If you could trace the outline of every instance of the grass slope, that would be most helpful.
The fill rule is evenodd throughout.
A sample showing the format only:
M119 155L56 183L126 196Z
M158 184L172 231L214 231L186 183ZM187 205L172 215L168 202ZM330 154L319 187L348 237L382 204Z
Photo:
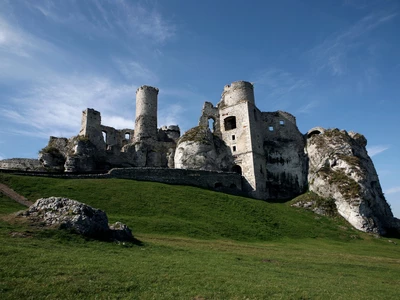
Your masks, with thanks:
M30 200L34 201L41 197L58 196L68 197L77 200L106 211L111 222L122 221L132 228L135 233L148 233L176 235L197 238L218 239L223 238L244 241L268 241L283 237L294 238L313 238L348 239L358 237L359 233L339 219L334 221L303 210L293 208L283 204L276 204L185 186L178 186L149 182L144 182L116 179L102 179L68 180L49 178L4 175L0 175L1 180Z
M112 221L121 220L133 228L134 235L143 242L143 246L126 245L87 240L60 230L46 230L15 222L6 215L24 208L0 194L0 292L3 299L84 299L88 298L153 299L373 299L381 298L396 299L400 292L400 246L383 238L377 239L369 235L355 231L340 219L329 219L282 204L272 204L195 188L121 180L68 180L0 175L0 180L31 200L52 195L69 197L105 210Z

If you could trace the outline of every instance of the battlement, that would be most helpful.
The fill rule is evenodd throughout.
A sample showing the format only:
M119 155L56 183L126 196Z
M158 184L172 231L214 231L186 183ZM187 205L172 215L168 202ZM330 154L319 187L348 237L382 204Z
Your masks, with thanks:
M155 87L144 85L140 87L136 90L136 94L140 91L151 92L156 94L157 95L158 95L159 89Z

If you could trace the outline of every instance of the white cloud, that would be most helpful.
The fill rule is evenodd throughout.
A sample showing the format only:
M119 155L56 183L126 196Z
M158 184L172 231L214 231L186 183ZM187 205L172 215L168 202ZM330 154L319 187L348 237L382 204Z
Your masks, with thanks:
M113 37L122 34L129 38L135 37L146 38L156 43L163 43L176 35L176 26L169 21L154 8L149 5L145 7L139 3L126 0L102 0L104 1L92 0L88 0L87 10L84 12L78 2L65 0L61 2L56 2L56 6L52 1L42 4L38 4L34 1L28 1L26 4L37 10L51 21L64 24L64 25L79 31L84 31L90 35L104 36Z
M158 122L159 127L166 125L179 125L179 120L182 120L182 115L185 110L185 109L182 105L178 104L173 104L163 109L160 109L159 113Z
M400 186L396 187L394 187L389 189L385 191L385 194L391 194L400 193Z
M21 95L12 99L11 106L4 105L0 107L0 115L3 119L7 120L20 126L9 131L17 133L40 137L55 135L69 136L77 134L79 129L82 110L88 107L96 109L103 113L103 117L105 121L110 123L102 122L106 125L114 127L128 127L128 120L130 116L134 117L134 101L136 86L126 85L116 83L104 77L65 77L54 79L44 84L32 88ZM129 127L133 128L133 122L131 122Z
M30 57L29 51L36 49L40 49L37 46L37 41L30 35L14 27L10 24L3 18L0 15L0 51L19 56L26 57Z
M368 146L367 149L369 156L372 157L381 153L385 151L390 148L388 145L377 145L375 146Z
M106 125L113 127L117 129L124 129L128 128L129 129L133 129L134 127L135 122L134 115L132 119L124 118L119 116L104 114L102 112L102 122L105 126ZM111 124L113 125L108 125Z

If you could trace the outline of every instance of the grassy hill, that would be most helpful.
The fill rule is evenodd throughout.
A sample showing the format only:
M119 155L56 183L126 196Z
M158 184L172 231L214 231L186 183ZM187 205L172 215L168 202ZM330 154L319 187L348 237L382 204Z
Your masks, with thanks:
M6 215L24 208L0 195L0 212L2 216L0 231L1 255L0 292L7 298L66 298L193 299L317 299L321 298L336 299L395 299L400 293L400 249L399 240L374 237L357 231L340 218L327 218L284 204L274 204L191 187L115 179L91 179L79 180L16 176L0 174L0 182L5 183L32 201L42 197L55 196L69 197L106 211L111 222L121 221L127 224L143 245L116 244L89 240L58 230L45 230L16 222Z

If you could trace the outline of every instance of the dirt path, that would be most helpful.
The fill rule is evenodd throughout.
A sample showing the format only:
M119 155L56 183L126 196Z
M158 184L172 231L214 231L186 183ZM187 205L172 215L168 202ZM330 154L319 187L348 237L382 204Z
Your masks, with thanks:
M8 197L23 205L28 207L32 205L33 203L7 186L1 183L0 184L0 192L2 193Z

